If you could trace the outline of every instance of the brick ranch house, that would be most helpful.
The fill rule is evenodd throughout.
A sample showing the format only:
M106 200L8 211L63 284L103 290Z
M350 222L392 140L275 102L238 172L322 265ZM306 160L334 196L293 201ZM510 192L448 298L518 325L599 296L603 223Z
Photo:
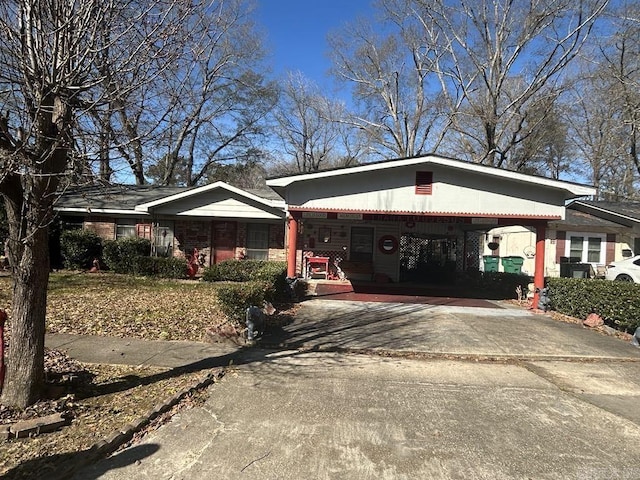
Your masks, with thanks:
M281 261L286 259L284 247L285 237L285 216L284 203L272 190L242 190L221 181L201 187L167 187L126 185L85 187L68 192L57 202L56 209L64 228L82 228L94 231L104 240L111 240L134 236L148 238L152 244L152 255L182 257L190 256L196 248L205 267L225 260L242 258Z

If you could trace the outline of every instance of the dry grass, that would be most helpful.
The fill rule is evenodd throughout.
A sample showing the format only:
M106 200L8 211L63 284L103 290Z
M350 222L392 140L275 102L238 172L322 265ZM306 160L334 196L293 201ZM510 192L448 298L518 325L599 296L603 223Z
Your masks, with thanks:
M219 324L224 321L215 301L215 284L205 282L157 280L105 273L95 274L57 273L52 275L49 290L47 317L47 331L51 333L69 333L140 338L158 340L184 340L199 341L204 338L205 330Z

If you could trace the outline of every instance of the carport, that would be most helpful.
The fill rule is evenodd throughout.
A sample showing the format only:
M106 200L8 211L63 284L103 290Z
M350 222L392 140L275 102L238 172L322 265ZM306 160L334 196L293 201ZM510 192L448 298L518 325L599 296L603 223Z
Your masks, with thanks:
M566 200L597 194L593 187L505 170L434 155L390 160L351 167L271 178L266 183L285 200L287 215L287 249L288 277L295 277L318 273L325 278L333 278L336 262L352 278L368 279L380 282L401 282L417 263L435 275L450 275L479 267L480 247L488 230L503 225L522 225L535 228L536 240L534 284L538 287L544 286L545 230L549 221L565 219Z

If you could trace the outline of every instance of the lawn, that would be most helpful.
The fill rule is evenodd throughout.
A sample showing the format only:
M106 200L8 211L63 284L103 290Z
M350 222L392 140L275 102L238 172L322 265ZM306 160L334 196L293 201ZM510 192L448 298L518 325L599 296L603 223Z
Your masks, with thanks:
M47 316L47 332L142 338L150 340L181 340L200 341L204 339L206 329L224 322L215 300L215 283L192 281L160 280L107 273L94 274L70 272L51 273L48 293ZM0 308L10 309L11 299L11 278L0 277Z

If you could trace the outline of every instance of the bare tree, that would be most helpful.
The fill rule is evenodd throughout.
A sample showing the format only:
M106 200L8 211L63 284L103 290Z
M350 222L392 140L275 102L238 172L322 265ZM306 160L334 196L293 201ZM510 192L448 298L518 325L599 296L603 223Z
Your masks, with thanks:
M0 192L5 202L9 226L9 257L12 270L13 298L10 325L11 333L6 382L2 392L2 404L23 407L38 399L44 379L44 338L47 288L49 275L48 228L56 199L70 179L86 170L87 165L75 145L90 137L82 137L81 130L89 126L87 112L103 100L92 93L106 81L99 69L101 56L106 48L121 48L120 39L133 37L136 31L139 41L118 52L119 69L128 70L142 58L153 57L158 35L164 25L178 23L185 11L182 1L162 0L136 1L110 0L4 0L0 5L0 88L3 114L0 123ZM113 35L105 43L102 33L106 27Z
M360 151L351 140L351 127L342 121L346 118L344 106L339 102L322 95L314 83L305 77L300 72L289 73L282 89L280 102L274 114L276 127L275 134L283 147L285 155L295 163L295 169L299 172L313 172L325 167L352 163ZM281 172L288 169L285 162L284 168L280 167Z
M639 132L640 126L640 7L634 2L621 2L612 6L605 18L607 22L595 45L584 56L578 78L570 92L570 105L566 110L566 121L571 127L570 136L579 154L579 159L585 166L584 171L589 172L591 182L598 188L600 197L609 200L638 199L638 178L640 171Z
M395 155L413 155L421 153L426 146L434 150L444 147L473 161L504 167L514 167L511 156L516 145L531 135L538 121L528 117L531 106L558 96L557 92L563 88L563 73L579 52L608 0L582 0L575 2L543 0L521 2L494 0L379 0L379 8L387 22L377 26L377 31L390 32L383 36L374 34L373 27L351 28L350 41L333 41L337 73L353 83L355 94L370 114L365 125L389 140L385 144Z
M602 65L605 72L611 81L606 83L611 84L610 99L618 108L627 162L635 167L637 173L640 174L640 5L636 2L625 3L619 4L612 14L612 29L614 33L611 39L602 46L603 60Z
M332 35L329 39L334 66L332 71L336 77L351 86L357 112L347 117L347 121L366 135L372 153L379 157L409 157L436 150L443 136L446 119L441 108L441 96L438 91L440 85L436 72L441 52L411 22L406 22L407 15L400 1L397 10L388 8L382 25L361 20ZM382 2L383 9L388 6ZM384 26L391 24L390 29Z
M510 167L516 170L558 179L569 176L574 172L574 166L572 160L574 151L569 140L568 126L555 96L549 95L531 104L528 110L522 130L523 134L520 141L514 146L510 159Z
M186 10L181 21L160 36L161 52L152 62L144 58L134 71L124 71L113 68L112 56L118 54L110 48L103 63L104 76L109 80L103 85L109 97L108 115L103 116L114 151L112 162L120 158L138 184L146 183L146 170L152 165L155 173L163 172L156 180L160 184L176 183L173 177L176 169L182 168L182 182L191 186L203 181L217 163L227 163L250 148L262 134L263 122L277 100L276 88L259 73L263 56L260 38L251 20L251 11L243 0L209 0L199 8Z

